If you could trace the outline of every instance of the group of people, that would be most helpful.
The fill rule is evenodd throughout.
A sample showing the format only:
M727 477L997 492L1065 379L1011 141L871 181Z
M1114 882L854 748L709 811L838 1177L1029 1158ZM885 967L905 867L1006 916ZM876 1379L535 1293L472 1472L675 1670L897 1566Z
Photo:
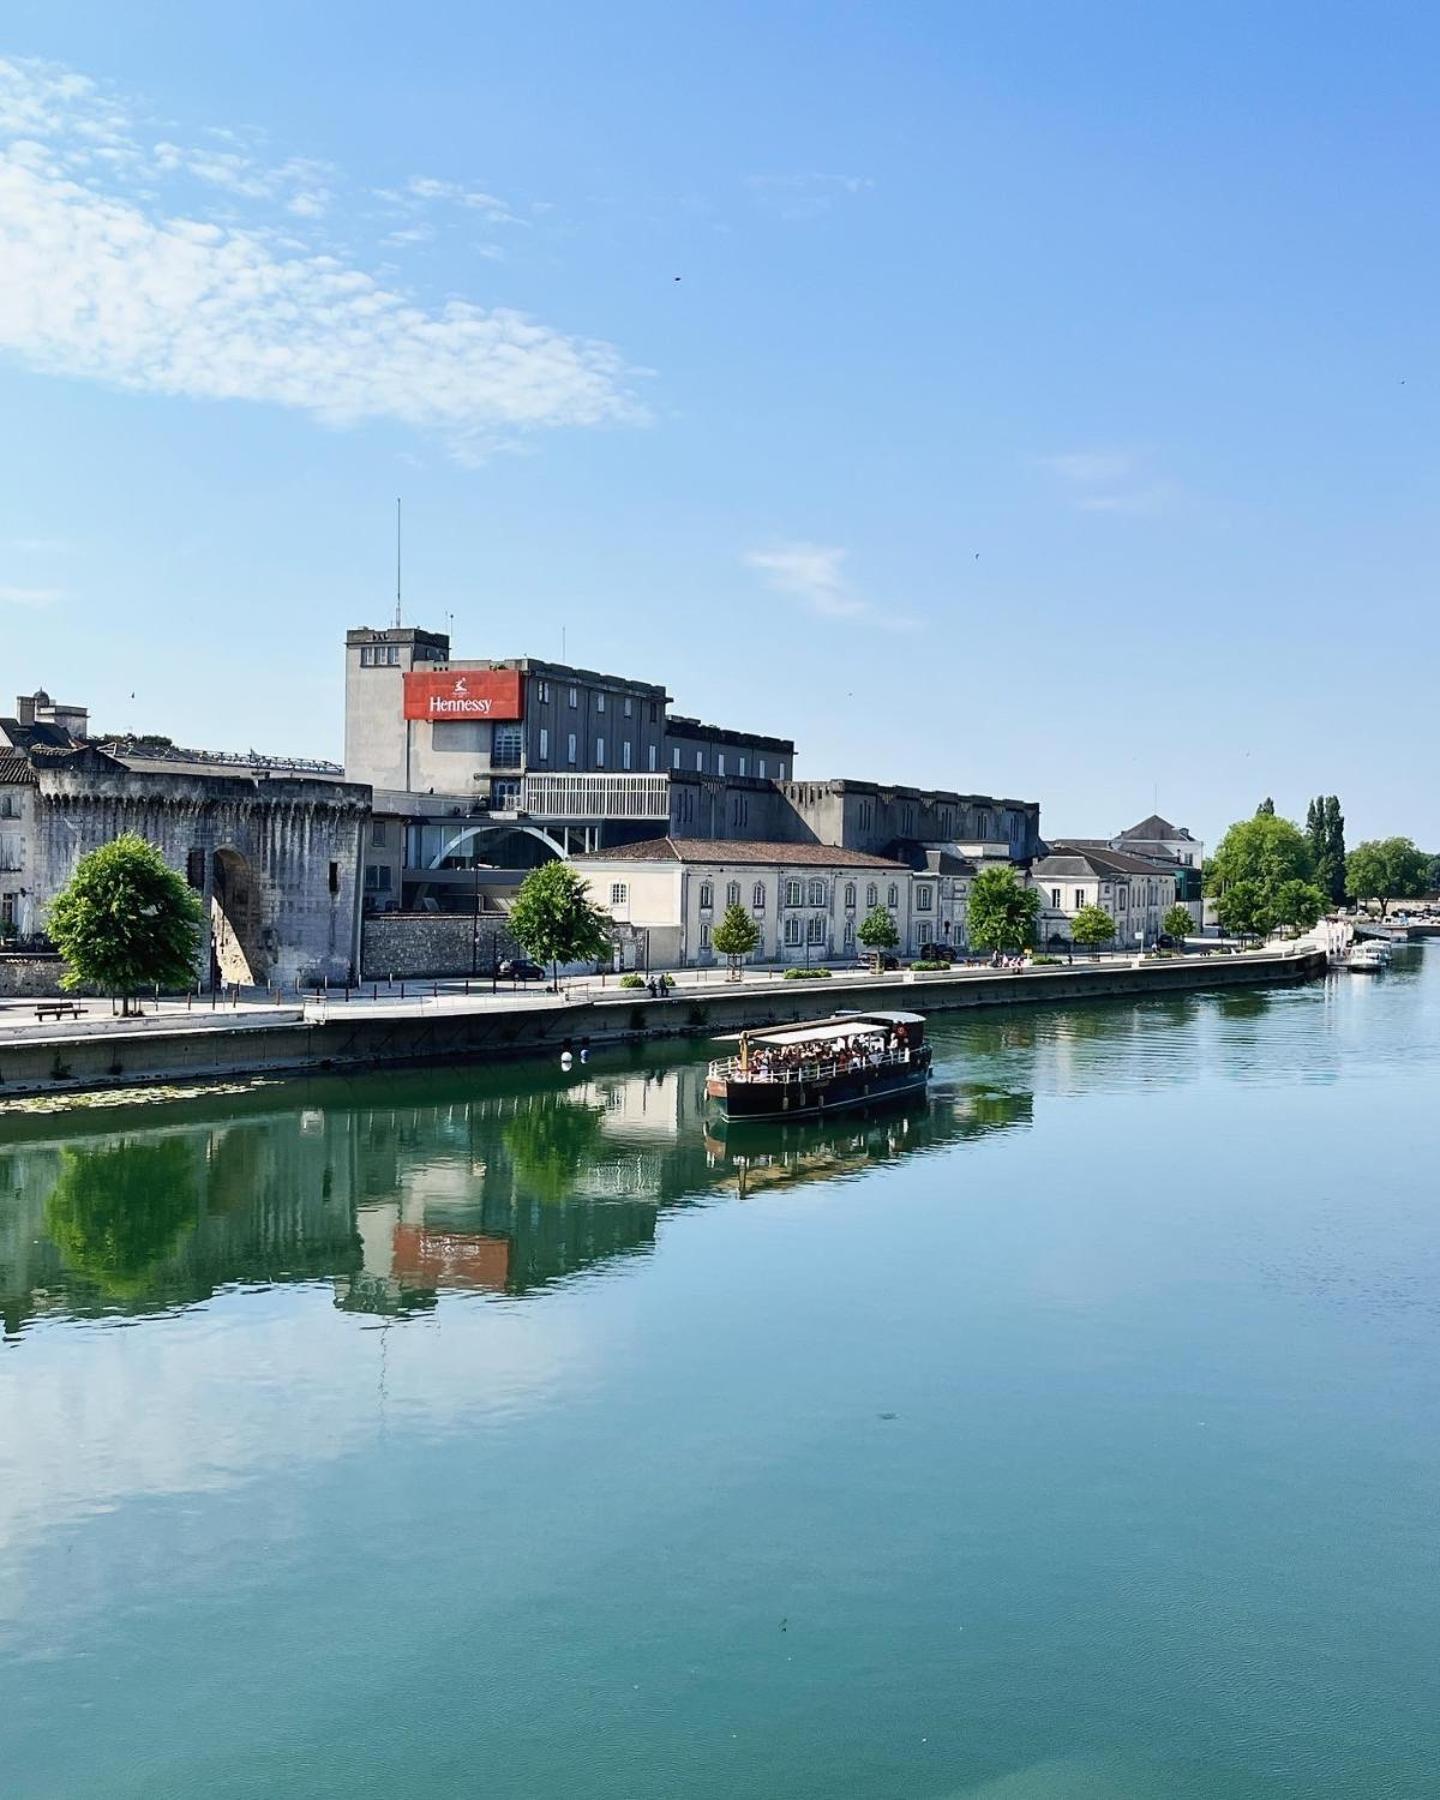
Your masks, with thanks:
M674 983L662 972L657 976L650 978L646 984L648 993L651 998L666 998L673 990Z
M876 1031L858 1032L832 1040L793 1044L762 1044L754 1049L742 1039L741 1067L753 1079L767 1080L784 1079L820 1062L833 1062L841 1073L853 1068L878 1066L888 1054L898 1054L908 1049L908 1036L903 1022L886 1034Z

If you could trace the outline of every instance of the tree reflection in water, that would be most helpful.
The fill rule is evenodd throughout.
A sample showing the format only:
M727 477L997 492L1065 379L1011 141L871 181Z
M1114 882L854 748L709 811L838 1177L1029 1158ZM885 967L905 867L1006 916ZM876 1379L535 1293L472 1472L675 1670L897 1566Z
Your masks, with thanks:
M70 1270L117 1299L131 1300L152 1289L157 1268L174 1257L183 1239L194 1230L199 1214L197 1167L193 1148L185 1139L169 1138L147 1143L125 1142L100 1150L64 1149L60 1176L45 1205L46 1230Z
M595 1157L603 1133L604 1111L598 1106L571 1101L559 1094L538 1095L504 1124L502 1136L521 1182L536 1198L552 1203L565 1200L572 1193L581 1170Z

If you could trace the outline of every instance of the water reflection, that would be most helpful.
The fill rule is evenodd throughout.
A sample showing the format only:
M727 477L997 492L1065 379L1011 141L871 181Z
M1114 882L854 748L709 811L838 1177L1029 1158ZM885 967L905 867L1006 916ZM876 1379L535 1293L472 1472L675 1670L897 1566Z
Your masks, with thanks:
M385 1078L386 1105L374 1105L375 1081L307 1086L302 1105L257 1099L187 1103L181 1122L147 1126L132 1112L123 1131L85 1134L68 1121L27 1121L28 1142L0 1151L0 1301L7 1335L44 1316L130 1317L205 1300L223 1288L324 1279L342 1310L401 1317L432 1310L447 1291L521 1297L583 1271L649 1254L665 1211L735 1194L856 1175L868 1166L1030 1122L1032 1096L990 1084L938 1084L928 1103L901 1112L728 1135L704 1106L704 1065L688 1053L652 1054L639 1066L598 1063L577 1071L439 1072Z

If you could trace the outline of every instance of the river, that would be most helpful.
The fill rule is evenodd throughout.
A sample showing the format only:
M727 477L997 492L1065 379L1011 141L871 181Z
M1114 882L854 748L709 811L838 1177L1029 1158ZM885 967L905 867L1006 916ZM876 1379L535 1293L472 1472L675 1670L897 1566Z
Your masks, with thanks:
M409 1072L107 1112L0 1120L0 1790L7 1797L487 1796L487 1800L1151 1800L1432 1799L1439 1781L1440 1514L1440 948L1402 952L1390 972L1277 990L963 1017L937 1023L935 1090L925 1110L728 1141L704 1112L701 1064L688 1049L606 1054L584 1066Z

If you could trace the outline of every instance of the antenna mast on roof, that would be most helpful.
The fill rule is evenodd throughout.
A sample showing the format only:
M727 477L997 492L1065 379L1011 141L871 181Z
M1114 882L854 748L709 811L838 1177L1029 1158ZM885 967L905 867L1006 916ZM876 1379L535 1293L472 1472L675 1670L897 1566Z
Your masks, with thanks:
M396 505L396 577L395 626L397 630L402 624L401 553L401 500L397 496Z

